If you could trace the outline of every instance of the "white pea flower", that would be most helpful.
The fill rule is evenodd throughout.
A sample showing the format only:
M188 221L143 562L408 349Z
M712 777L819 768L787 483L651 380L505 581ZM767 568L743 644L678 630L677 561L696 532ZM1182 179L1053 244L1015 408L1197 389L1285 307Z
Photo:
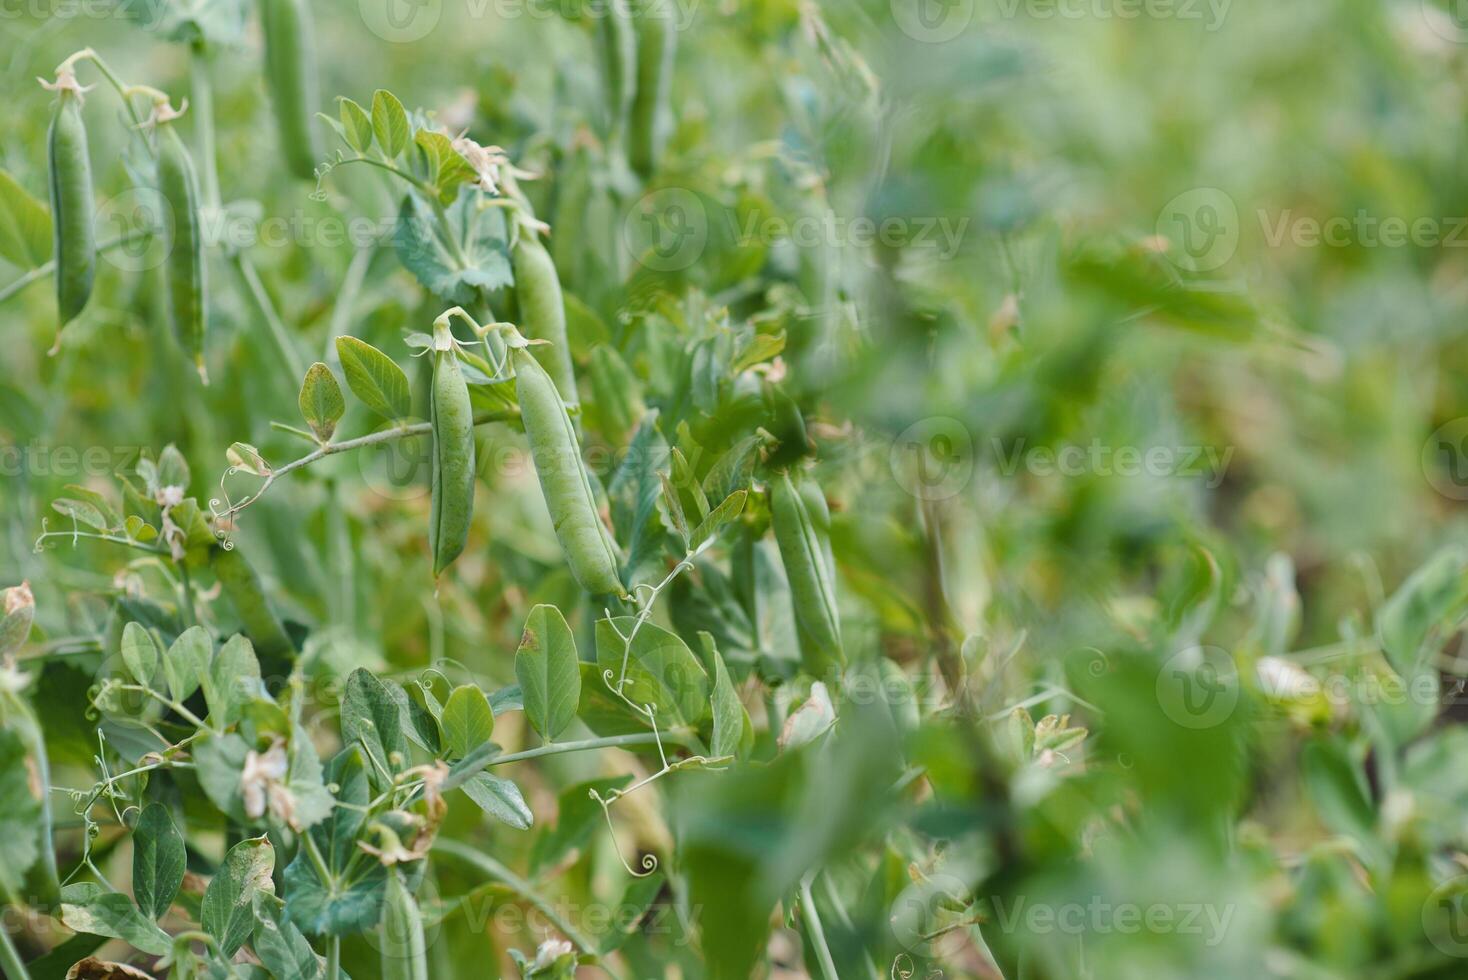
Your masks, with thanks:
M295 816L295 798L285 784L289 764L284 742L278 738L264 754L251 750L247 754L241 776L241 787L246 815L251 819L259 819L269 812L273 817L294 829L298 829Z

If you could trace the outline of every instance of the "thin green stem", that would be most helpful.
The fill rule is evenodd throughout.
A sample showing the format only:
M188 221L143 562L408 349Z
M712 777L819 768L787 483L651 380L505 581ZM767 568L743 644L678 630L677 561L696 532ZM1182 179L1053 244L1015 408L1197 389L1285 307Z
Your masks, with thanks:
M820 918L810 888L810 875L801 880L799 888L799 904L806 926L806 930L825 980L839 980L831 952L827 943Z
M297 348L268 294L252 262L242 252L231 255L232 263L245 286L248 295L265 323L285 366L293 377L299 378L305 375L305 365Z
M433 430L431 421L399 426L341 442L322 445L306 455L272 470L258 490L251 496L235 504L225 511L215 513L215 517L220 520L233 516L260 499L279 478L329 456L416 435L427 435ZM518 416L518 412L511 410L497 412L479 413L474 420L475 426L510 420Z
M57 264L53 258L29 270L17 279L0 288L0 303L4 302L20 292L26 287L53 274ZM98 253L105 253L145 235L128 234L115 237L97 244Z
M390 163L365 156L360 156L340 161L334 166L339 167L355 163L364 163L386 171L398 177L418 189L432 200L437 201L438 189Z
M18 952L11 941L8 929L0 931L0 964L7 980L30 980L30 976Z
M657 744L659 733L648 732L573 741L549 743L529 750L497 756L488 762L488 768L553 755L610 748L624 748L635 746ZM662 734L663 741L688 746L688 736L675 730Z
M454 857L503 883L533 905L582 952L595 953L595 945L562 917L552 904L533 885L487 854L459 842L440 838L433 844L433 851Z
M327 980L340 980L340 963L341 941L340 936L332 935L328 942L326 972Z

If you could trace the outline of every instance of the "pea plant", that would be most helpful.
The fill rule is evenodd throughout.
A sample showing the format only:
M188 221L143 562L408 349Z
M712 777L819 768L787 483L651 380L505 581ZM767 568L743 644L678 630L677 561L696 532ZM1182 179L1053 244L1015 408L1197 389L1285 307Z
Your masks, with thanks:
M42 18L13 57L41 76L14 89L18 137L0 158L0 302L19 325L5 340L26 366L0 385L0 448L25 460L6 484L0 596L0 972L7 978L776 978L1455 977L1468 953L1459 634L1468 610L1468 550L1451 530L1419 548L1335 555L1332 536L1364 535L1373 506L1330 519L1293 455L1221 409L1247 390L1330 446L1407 442L1394 389L1367 386L1380 415L1329 432L1305 387L1339 367L1328 342L1219 273L1175 259L1175 241L1116 231L1117 201L1071 213L1035 188L1087 184L1114 164L1034 121L1050 117L1005 84L1054 82L1034 49L993 36L962 54L901 3L692 5L631 0L530 4L514 15L444 4L316 6L303 0L166 0L75 24ZM1245 448L1245 465L1219 474L1112 474L1186 439ZM1167 182L1147 171L1127 179L1141 199ZM957 256L935 259L930 237L947 227ZM1055 169L1016 176L1026 155Z

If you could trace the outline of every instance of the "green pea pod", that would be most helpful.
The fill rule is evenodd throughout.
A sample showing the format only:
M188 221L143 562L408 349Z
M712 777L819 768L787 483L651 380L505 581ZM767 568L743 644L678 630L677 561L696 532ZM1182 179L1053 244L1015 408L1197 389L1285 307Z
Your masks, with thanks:
M556 268L547 250L535 237L531 229L522 226L513 249L512 256L520 319L529 337L550 342L533 349L534 355L551 376L558 390L571 407L579 404L573 363L568 344L564 299Z
M666 4L649 4L637 21L637 82L630 111L628 138L630 163L634 170L645 178L651 177L658 167L666 140L670 87L677 44L677 32Z
M263 669L271 676L283 676L288 670L296 647L270 605L259 576L237 547L227 550L222 547L211 548L210 563L224 594L234 607L245 633L254 647Z
M292 174L302 179L312 179L320 154L320 145L311 123L319 101L315 50L311 14L304 0L261 0L261 21L265 44L265 76L274 107L282 150Z
M637 39L627 0L602 0L597 6L596 35L608 105L608 132L610 144L620 145L626 130L635 92L637 52Z
M48 148L59 324L63 327L77 316L87 304L93 285L96 262L94 227L95 208L87 136L81 113L81 97L72 91L62 88L48 135Z
M428 980L426 942L420 911L415 899L403 880L402 872L389 867L383 910L380 947L381 977L385 980Z
M833 665L845 665L845 656L841 640L835 590L835 569L828 538L829 513L817 486L808 482L798 490L787 472L781 472L772 482L770 490L773 528L790 587L802 648L802 659L808 673L819 676Z
M207 382L204 358L206 327L206 272L203 253L203 230L199 212L199 192L196 171L187 149L171 123L159 125L158 179L160 192L171 213L171 232L167 239L167 271L170 317L177 340L185 351L192 356L202 379Z
M621 595L625 592L617 572L618 561L608 533L597 512L594 495L581 458L578 440L565 406L549 374L524 345L514 350L517 398L543 494L556 534L574 577L589 592L599 595Z
M790 395L778 386L766 383L763 392L766 415L766 427L779 443L769 460L771 466L778 468L791 465L804 457L814 455L814 447L810 440L801 411Z
M30 786L40 805L40 825L39 853L35 862L26 874L24 899L44 911L59 909L60 887L55 855L50 794L46 789L51 785L48 759L42 729L31 707L10 685L0 684L0 726L18 737L25 753L32 781Z
M434 572L437 576L461 554L467 541L474 501L475 455L473 413L466 381L459 366L448 327L438 327L438 338L448 348L435 350L431 405L433 444L430 549L434 557Z

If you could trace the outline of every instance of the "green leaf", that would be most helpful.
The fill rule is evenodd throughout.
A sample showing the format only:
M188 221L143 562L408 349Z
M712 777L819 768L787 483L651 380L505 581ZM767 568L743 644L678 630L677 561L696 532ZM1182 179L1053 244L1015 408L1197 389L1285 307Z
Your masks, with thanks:
M73 931L123 940L142 952L155 956L166 955L172 947L172 939L154 921L138 909L126 894L104 890L100 885L89 882L67 886L62 889L61 921Z
M380 350L354 337L341 336L336 339L336 349L350 389L370 409L380 415L393 420L407 417L411 411L411 398L408 378L400 366Z
M244 635L237 634L225 642L212 662L206 675L202 678L204 693L211 720L221 726L228 726L238 720L245 705L262 694L260 666L252 645Z
M283 903L272 895L258 890L254 895L252 912L254 919L251 947L260 961L275 977L296 980L314 980L325 975L324 965L298 927L285 916Z
M738 490L727 497L714 509L692 533L689 543L690 549L697 549L706 541L718 533L723 526L738 518L743 509L747 495L746 491Z
M339 113L342 133L347 143L360 154L365 154L373 142L373 123L366 110L350 98L340 97Z
M13 731L0 728L0 889L13 895L21 890L25 874L38 857L42 800L37 793L41 790L31 777L33 761L29 757L23 740Z
M181 703L191 696L199 688L202 678L208 674L213 654L213 643L208 633L201 626L193 626L178 636L163 657L163 664L165 679L171 698Z
M532 826L534 818L517 785L509 779L494 776L483 771L468 780L460 787L485 813L517 829L524 830Z
M329 441L338 423L345 411L345 405L340 386L325 363L316 362L307 370L299 396L298 402L303 418L322 442Z
M9 173L0 169L0 257L23 269L33 269L48 261L52 254L52 221L46 206L26 192Z
M489 741L493 734L494 717L486 697L481 689L474 685L461 685L453 690L445 703L440 721L444 736L445 746L451 755L459 757L467 756L473 749Z
M636 581L652 573L660 579L665 572L659 562L666 534L657 506L662 483L660 474L668 459L668 447L657 427L658 412L649 410L645 415L607 489L607 495L617 541L626 544L628 550L627 573L630 580Z
M445 134L430 130L419 130L414 137L414 141L421 150L432 174L430 182L438 187L440 201L444 204L452 203L457 196L461 185L475 179L477 175L473 169L461 155L453 149L451 140Z
M241 773L250 748L241 737L232 733L221 735L206 734L192 745L191 752L194 760L196 777L207 798L224 814L239 823L246 823L241 786Z
M397 97L388 91L379 89L373 95L371 115L372 129L378 143L388 157L397 158L407 146L411 135L411 129L405 109Z
M165 806L155 802L144 808L133 831L132 887L139 910L155 919L165 914L171 905L184 878L186 856L184 841Z
M52 509L80 524L105 532L109 529L108 523L102 513L90 503L67 498L58 498L52 501Z
M474 214L474 194L466 192L448 208L448 229L442 225L417 195L405 195L394 233L394 248L402 265L412 273L425 288L446 303L471 304L481 290L488 292L513 285L513 273L508 254L504 218L497 208L481 214ZM459 242L457 250L443 238L446 231L453 234Z
M204 929L216 939L223 955L230 958L251 935L253 924L253 899L257 891L274 892L272 873L275 861L273 847L265 836L239 842L228 851L222 864L207 886L201 905L200 922Z
M447 792L461 786L486 767L491 760L501 752L500 748L495 743L486 741L473 748L462 758L451 764L448 775L442 783L442 791Z
M739 753L748 719L747 713L734 688L733 683L711 635L701 631L699 638L705 650L705 662L712 662L714 670L714 680L711 701L713 725L710 750L713 757L735 756Z
M560 610L553 605L543 604L534 607L527 618L515 660L515 672L521 687L525 713L531 726L547 741L553 741L574 719L580 698L581 683L578 657L573 634Z
M396 772L409 755L405 733L408 721L402 706L390 693L385 684L365 669L359 667L350 675L346 684L341 717L341 728L344 741L348 744L359 743L367 757L368 771L374 783L387 786L383 774Z
M121 644L121 657L130 674L141 686L150 687L159 663L159 654L156 640L148 629L136 622L128 622L124 628Z
M155 491L162 488L171 486L180 488L186 491L191 481L191 472L185 458L175 445L170 442L161 452L156 463L155 478L156 485L149 488Z
M292 726L288 749L287 787L295 802L293 813L293 829L299 830L317 825L331 816L335 803L325 784L321 762L308 733L298 723Z
M226 451L226 458L231 467L250 474L261 477L269 476L272 472L271 467L260 452L255 446L241 442L234 442Z
M595 631L598 666L604 671L610 670L614 685L621 679L625 652L626 683L622 690L625 697L637 705L651 705L656 711L659 726L696 724L708 711L709 689L707 675L685 643L673 633L647 622L643 623L633 639L630 651L621 637L632 635L634 617L620 617L613 621L598 620Z
M1465 596L1465 557L1461 548L1450 546L1438 552L1408 578L1382 607L1377 617L1377 627L1387 659L1400 677L1407 679L1414 677L1425 651L1424 646L1431 631L1453 616L1459 615Z

